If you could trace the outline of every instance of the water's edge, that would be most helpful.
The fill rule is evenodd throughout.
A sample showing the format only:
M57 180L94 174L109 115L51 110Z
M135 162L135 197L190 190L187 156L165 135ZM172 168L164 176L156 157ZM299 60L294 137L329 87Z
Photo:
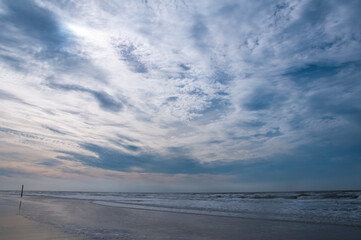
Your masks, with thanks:
M84 192L28 191L26 195L69 199L86 200L96 204L114 207L119 207L176 212L249 218L277 220L344 225L361 227L361 191L326 191L257 193L124 193ZM19 191L0 191L0 194L18 195Z

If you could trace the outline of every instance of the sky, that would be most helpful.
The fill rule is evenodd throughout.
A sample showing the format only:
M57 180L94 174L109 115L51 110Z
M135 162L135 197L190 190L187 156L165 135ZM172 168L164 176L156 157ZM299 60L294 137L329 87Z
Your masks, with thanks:
M196 191L271 191L361 189L361 1L306 0L282 1L224 1L92 0L26 1L0 0L0 189L18 189L22 183L27 189L42 190L105 191Z

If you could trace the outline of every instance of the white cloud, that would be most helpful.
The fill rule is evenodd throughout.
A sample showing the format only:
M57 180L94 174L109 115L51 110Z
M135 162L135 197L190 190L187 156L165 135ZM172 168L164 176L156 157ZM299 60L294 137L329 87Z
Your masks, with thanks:
M321 119L326 112L319 113L310 108L311 96L330 91L335 94L348 90L340 88L339 76L350 78L348 72L354 69L349 63L360 61L360 35L356 30L355 15L352 4L324 2L322 6L314 6L312 1L257 2L251 1L178 1L149 1L75 1L59 2L35 1L38 5L52 13L61 33L53 33L56 37L62 35L68 42L51 50L45 41L37 39L13 25L12 37L21 43L20 50L9 44L1 48L1 54L22 61L18 69L9 65L9 60L0 61L2 90L24 101L2 100L0 122L3 127L40 136L28 142L28 136L21 134L22 144L34 146L40 151L68 151L91 154L79 146L83 143L89 143L116 148L120 151L129 151L117 143L122 136L138 140L135 145L145 152L165 154L169 147L183 147L189 150L186 154L202 162L218 160L228 161L264 158L280 153L291 152L293 148L310 141L307 137L315 131L321 134L335 127L350 124L346 119L340 119L327 123ZM300 78L306 73L326 76L313 76L318 81L299 84ZM118 111L106 111L107 100L119 103L123 107ZM356 87L350 98L354 102L360 85ZM302 124L302 128L295 127L297 116ZM338 69L336 74L326 75L331 71ZM328 82L334 83L335 87L329 86ZM6 16L6 9L0 13Z

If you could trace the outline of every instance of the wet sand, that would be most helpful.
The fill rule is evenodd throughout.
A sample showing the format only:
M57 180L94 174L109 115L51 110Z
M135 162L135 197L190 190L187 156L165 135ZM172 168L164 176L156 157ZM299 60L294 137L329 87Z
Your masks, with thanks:
M56 240L76 240L85 239L85 237L78 234L77 235L68 233L66 233L62 230L48 224L42 224L38 222L27 219L23 216L19 214L19 207L12 201L0 199L0 239L7 240L47 240L51 239Z
M237 239L252 240L261 240L265 239L272 240L302 240L306 239L313 240L326 239L330 240L343 239L360 239L361 233L361 228L348 226L279 221L216 216L158 211L114 207L98 205L85 200L77 200L27 196L23 199L21 216L13 216L1 217L0 230L0 239L7 239L2 237L4 228L6 235L16 231L17 218L22 218L24 226L30 221L29 228L24 228L24 235L27 230L30 234L40 233L46 234L50 227L57 229L58 238L48 238L52 239L58 239L64 231L74 234L77 238L68 238L64 235L64 239L82 239L81 234L87 239L182 239L204 240L221 239L233 240ZM12 219L6 226L6 219ZM0 204L0 209L7 206ZM28 238L12 238L16 239L30 239ZM0 196L0 203L4 200ZM34 221L40 222L38 226Z

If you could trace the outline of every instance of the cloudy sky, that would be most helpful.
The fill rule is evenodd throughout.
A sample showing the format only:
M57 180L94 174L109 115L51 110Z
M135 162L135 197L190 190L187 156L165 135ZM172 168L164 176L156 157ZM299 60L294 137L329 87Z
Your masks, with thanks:
M328 189L361 189L361 1L326 1L305 0L283 1L144 1L98 0L26 1L0 0L0 189L11 189L23 184L32 189L120 191L262 191Z

